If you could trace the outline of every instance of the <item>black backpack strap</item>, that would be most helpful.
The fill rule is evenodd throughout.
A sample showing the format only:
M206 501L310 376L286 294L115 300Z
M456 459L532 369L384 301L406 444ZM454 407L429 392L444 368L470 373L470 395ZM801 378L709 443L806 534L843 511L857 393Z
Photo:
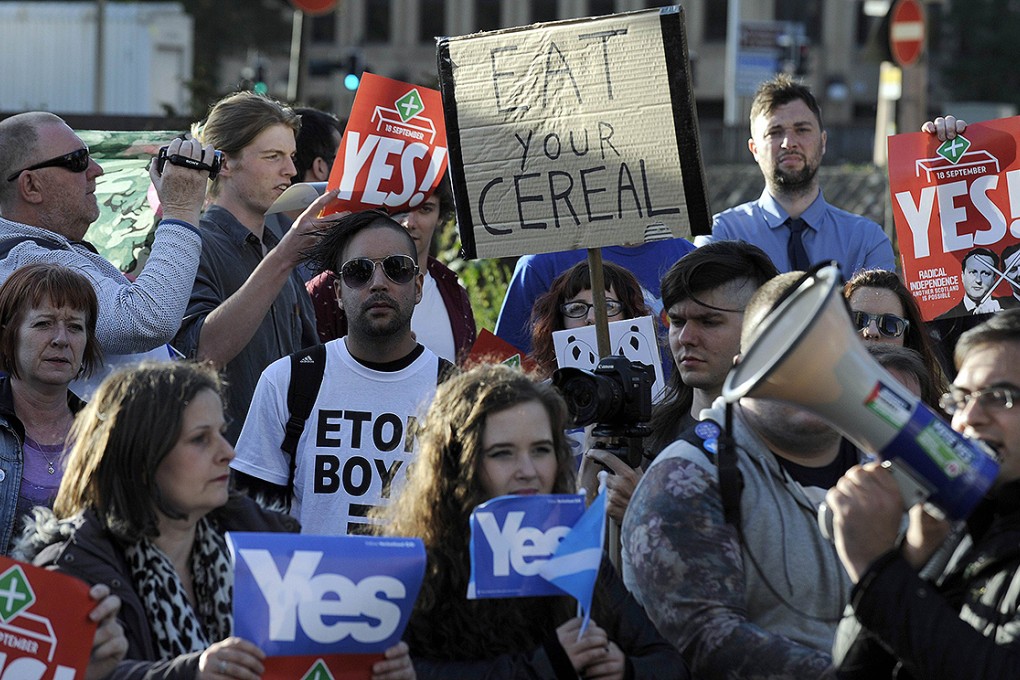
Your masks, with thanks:
M740 498L743 488L743 479L737 464L735 444L730 433L732 429L732 416L727 413L727 428L723 428L713 420L709 419L702 420L679 435L678 439L686 442L702 451L710 461L716 464L718 468L720 496L726 522L739 528L741 516Z
M442 357L438 357L437 380L437 385L443 384L445 381L459 373L459 369L450 361Z
M285 426L285 436L279 448L289 456L288 479L287 484L288 510L293 493L294 480L296 469L296 456L297 444L316 399L324 376L326 353L325 345L319 344L290 355L291 373L287 396L288 420Z

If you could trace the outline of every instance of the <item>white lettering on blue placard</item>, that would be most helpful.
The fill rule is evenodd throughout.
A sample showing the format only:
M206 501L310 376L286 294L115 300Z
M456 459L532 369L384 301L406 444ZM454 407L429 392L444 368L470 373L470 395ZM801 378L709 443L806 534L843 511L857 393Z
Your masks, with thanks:
M498 524L494 515L487 512L476 513L476 519L484 534L493 554L493 576L509 576L511 565L515 572L523 576L534 576L538 574L539 567L554 553L560 541L570 530L570 526L552 526L544 532L539 529L531 527L520 527L526 513L518 511L508 512L502 528Z
M401 609L392 601L407 598L406 588L400 580L389 576L369 576L356 583L340 574L314 574L324 553L317 551L295 550L282 576L270 551L265 549L240 549L239 553L246 563L269 608L269 640L288 642L295 641L298 622L309 639L321 644L332 644L349 636L361 643L379 642L392 635L400 623Z

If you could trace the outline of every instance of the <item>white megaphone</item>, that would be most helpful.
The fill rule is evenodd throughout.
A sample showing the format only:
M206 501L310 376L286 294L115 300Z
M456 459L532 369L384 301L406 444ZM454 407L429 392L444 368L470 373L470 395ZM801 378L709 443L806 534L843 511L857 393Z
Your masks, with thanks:
M907 507L924 501L949 520L964 519L989 489L999 470L991 451L981 442L964 438L874 360L856 336L841 291L842 278L838 267L829 265L808 276L760 322L755 339L725 380L721 395L731 404L744 396L775 399L799 405L823 417L861 449L876 455L893 472Z

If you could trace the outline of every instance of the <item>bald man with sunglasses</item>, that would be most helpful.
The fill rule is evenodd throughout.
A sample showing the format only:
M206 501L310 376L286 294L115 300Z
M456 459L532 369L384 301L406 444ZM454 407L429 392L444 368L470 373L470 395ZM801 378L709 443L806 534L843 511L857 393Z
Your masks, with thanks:
M97 334L104 356L104 368L85 382L72 383L72 388L85 399L114 365L146 359L169 359L173 351L168 345L178 330L188 302L202 250L197 227L210 168L201 161L212 158L214 150L195 141L172 140L167 155L178 157L165 164L161 175L152 167L149 171L163 207L163 218L157 227L150 257L133 283L84 240L90 225L98 219L99 210L95 194L96 182L104 170L90 155L87 146L61 118L48 112L27 112L0 121L0 283L16 269L28 264L42 262L67 266L87 276L94 285L99 302ZM185 167L184 159L196 160L199 167Z
M309 254L314 270L337 272L335 296L347 319L347 334L313 350L305 350L270 364L258 381L249 412L236 446L237 456L231 464L238 484L253 494L284 502L308 533L338 535L364 532L369 526L371 508L385 504L403 481L416 448L416 423L432 400L437 384L453 370L453 365L416 341L411 331L411 317L421 297L423 276L416 260L416 246L406 229L382 212L370 211L345 216L326 232ZM310 412L302 418L293 398L296 389L315 382L303 368L309 362L318 362L321 384L309 400ZM282 444L296 425L299 429L292 456Z

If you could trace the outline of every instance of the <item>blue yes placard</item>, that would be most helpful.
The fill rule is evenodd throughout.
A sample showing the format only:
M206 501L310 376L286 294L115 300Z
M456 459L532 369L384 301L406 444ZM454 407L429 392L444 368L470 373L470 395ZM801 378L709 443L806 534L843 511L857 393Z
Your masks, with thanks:
M533 496L503 496L492 499L476 507L471 516L470 527L471 574L467 595L468 599L516 597L550 595L564 595L563 591L551 583L539 573L540 569L552 556L561 541L585 512L583 495L537 495Z
M269 656L295 656L380 653L400 641L421 585L426 560L423 544L419 539L351 536L324 536L278 533L231 533L226 534L235 563L234 602L234 634L252 641Z

